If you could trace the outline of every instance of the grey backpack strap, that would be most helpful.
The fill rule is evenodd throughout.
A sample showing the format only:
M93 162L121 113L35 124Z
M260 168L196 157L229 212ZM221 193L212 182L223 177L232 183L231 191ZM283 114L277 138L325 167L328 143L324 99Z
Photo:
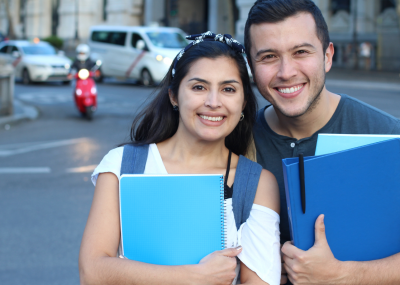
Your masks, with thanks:
M124 146L120 175L127 174L143 174L145 169L148 154L149 146L148 144L139 146L128 144Z
M261 165L250 160L243 156L240 156L237 167L234 182L234 187L232 199L232 204L235 221L237 229L239 229L242 223L246 222L250 214L250 211L252 207L257 189L259 180L261 173L262 169Z
M148 155L149 146L148 144L139 146L128 144L124 146L120 175L127 174L143 174L145 169L146 164ZM122 248L122 244L121 239L118 248L117 256L119 256L123 253Z

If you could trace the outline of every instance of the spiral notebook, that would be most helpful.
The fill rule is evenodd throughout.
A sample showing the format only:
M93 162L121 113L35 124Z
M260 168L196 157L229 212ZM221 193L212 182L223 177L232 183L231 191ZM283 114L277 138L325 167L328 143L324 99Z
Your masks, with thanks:
M217 250L225 249L226 236L224 222L225 209L224 196L224 184L223 175L122 175L120 179L120 187L119 192L122 251L126 258L147 263L162 265L173 265L196 264L205 256Z

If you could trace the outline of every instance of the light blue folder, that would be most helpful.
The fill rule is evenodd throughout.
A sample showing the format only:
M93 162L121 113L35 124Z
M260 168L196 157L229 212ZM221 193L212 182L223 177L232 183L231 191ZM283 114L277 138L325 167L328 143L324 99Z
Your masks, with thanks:
M336 258L343 261L349 260L364 261L384 258L400 252L400 139L392 139L325 155L304 158L306 213L302 212L301 196L298 158L282 159L291 234L295 246L303 250L307 250L314 245L314 227L317 217L321 214L325 214L326 237L333 253Z
M383 141L395 138L400 138L400 135L362 135L340 134L318 134L318 136L315 155L322 155L326 154L345 150L369 144Z
M224 198L224 186L223 175L122 175L120 181L120 214L122 247L124 256L132 260L161 265L173 265L196 264L205 256L217 250L224 249L225 243L224 215L225 211Z

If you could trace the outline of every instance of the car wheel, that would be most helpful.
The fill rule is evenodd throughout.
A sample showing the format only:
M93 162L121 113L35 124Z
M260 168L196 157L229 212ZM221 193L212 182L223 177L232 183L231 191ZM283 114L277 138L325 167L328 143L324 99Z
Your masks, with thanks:
M22 77L22 83L25 85L31 84L32 83L29 73L29 72L26 68L23 70Z
M151 86L153 85L153 81L152 77L150 73L147 69L143 69L141 73L141 83L145 86Z

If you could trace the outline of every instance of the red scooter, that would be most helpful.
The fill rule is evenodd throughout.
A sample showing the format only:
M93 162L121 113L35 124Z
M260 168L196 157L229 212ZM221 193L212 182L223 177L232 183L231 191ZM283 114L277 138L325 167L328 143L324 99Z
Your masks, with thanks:
M74 75L76 82L74 93L74 97L76 105L80 113L84 116L89 120L92 120L93 114L97 109L97 90L95 82L93 78L98 74L96 74L102 62L98 60L95 65L90 71L86 69L81 69Z

